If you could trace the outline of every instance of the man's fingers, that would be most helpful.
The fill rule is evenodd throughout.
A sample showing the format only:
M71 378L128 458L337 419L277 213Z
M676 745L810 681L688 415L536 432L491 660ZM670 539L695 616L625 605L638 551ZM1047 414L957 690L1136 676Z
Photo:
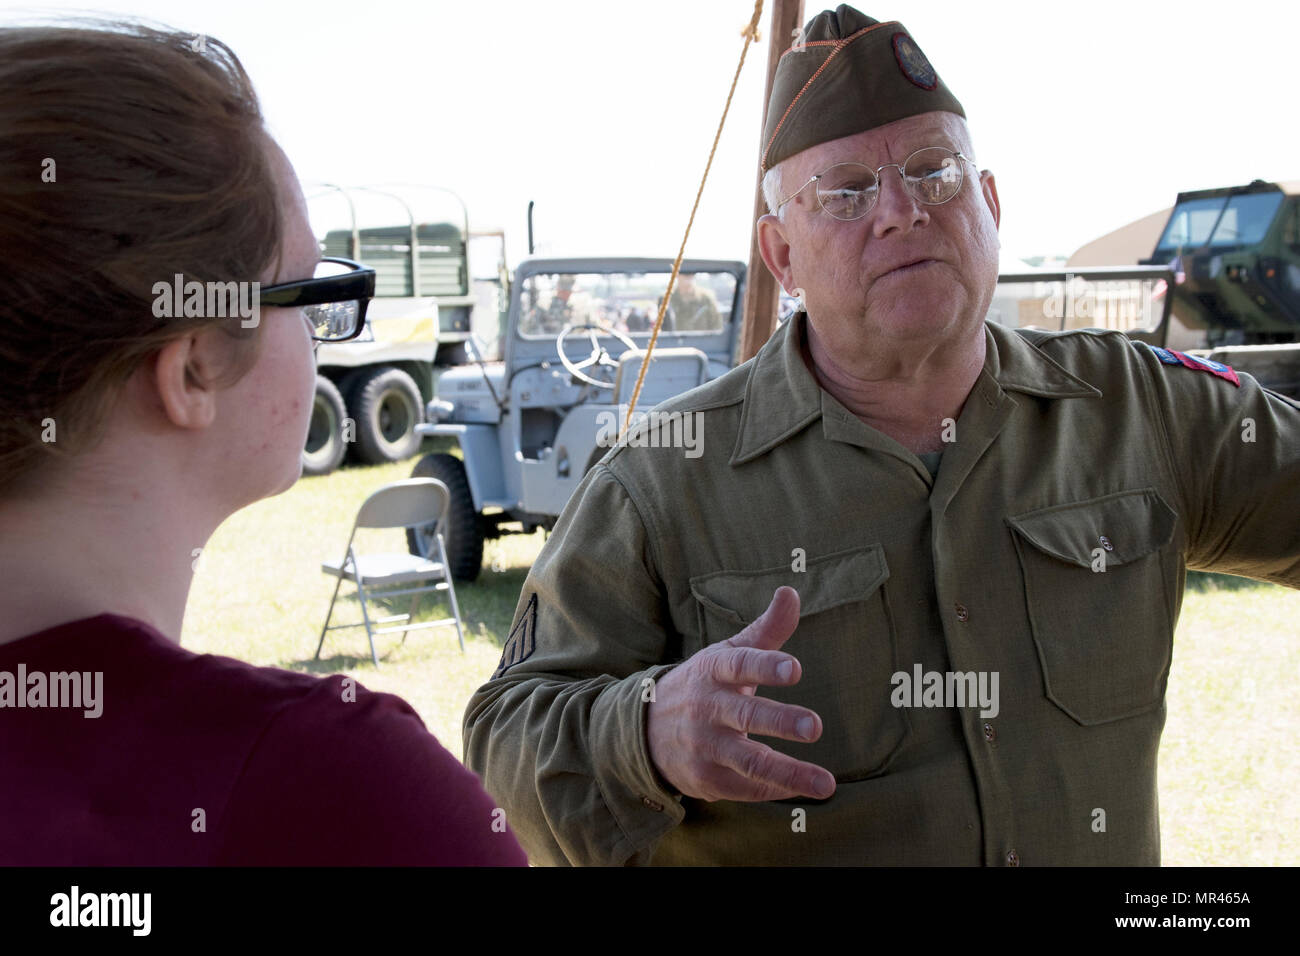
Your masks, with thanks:
M799 742L812 742L820 737L823 729L819 715L809 709L756 696L748 696L735 693L723 693L716 696L717 719L724 725L740 732Z
M754 788L751 795L734 797L734 799L764 800L785 799L795 796L807 796L817 799L824 799L834 794L835 784L833 774L823 768L779 753L767 746L740 736L725 735L716 739L714 758L717 764L733 771L750 782Z
M720 648L707 658L709 676L718 683L733 685L761 685L782 686L796 683L801 678L801 667L796 658L786 653L749 647Z
M794 632L799 620L800 601L798 593L791 587L783 586L777 589L768 607L761 616L727 641L734 647L754 647L771 650L779 649Z

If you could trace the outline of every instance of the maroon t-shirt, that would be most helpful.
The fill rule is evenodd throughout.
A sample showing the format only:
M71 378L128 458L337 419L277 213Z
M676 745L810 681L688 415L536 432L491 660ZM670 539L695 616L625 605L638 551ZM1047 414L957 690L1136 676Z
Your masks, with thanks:
M0 865L526 865L527 859L480 781L437 742L408 703L393 695L370 692L340 676L321 678L185 650L143 622L108 614L56 627L0 646Z

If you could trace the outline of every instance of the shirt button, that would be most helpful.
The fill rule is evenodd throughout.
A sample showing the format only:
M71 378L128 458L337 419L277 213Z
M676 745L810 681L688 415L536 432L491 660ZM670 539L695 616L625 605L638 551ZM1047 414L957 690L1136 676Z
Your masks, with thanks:
M1115 550L1113 544L1107 535L1101 535L1099 540L1103 548L1108 552Z
M1006 862L1008 866L1015 867L1019 867L1019 858L1016 850L1012 849L1006 854Z
M958 602L955 606L956 616L958 621L964 623L969 620L969 610L962 604Z
M994 742L997 737L997 732L995 727L989 722L985 722L983 725L983 733L987 742Z
M642 796L642 802L644 806L657 812L661 812L664 808L662 804L654 800L647 796Z

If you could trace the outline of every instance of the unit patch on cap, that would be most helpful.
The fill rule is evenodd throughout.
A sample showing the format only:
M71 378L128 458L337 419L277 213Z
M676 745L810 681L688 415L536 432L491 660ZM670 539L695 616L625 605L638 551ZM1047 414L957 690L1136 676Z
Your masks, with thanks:
M1195 370L1204 371L1230 382L1235 386L1240 387L1240 382L1238 376L1230 366L1210 360L1187 354L1180 351L1151 346L1150 347L1160 361L1167 365L1178 365Z
M937 74L926 56L906 32L898 32L892 35L892 43L895 57L904 76L917 86L928 91L936 90L938 82Z

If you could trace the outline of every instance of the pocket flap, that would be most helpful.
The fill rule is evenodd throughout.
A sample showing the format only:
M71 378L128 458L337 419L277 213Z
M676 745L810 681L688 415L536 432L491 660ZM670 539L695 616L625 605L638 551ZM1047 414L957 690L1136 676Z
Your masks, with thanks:
M805 570L795 572L790 565L754 571L719 571L690 579L691 591L698 601L716 613L741 625L749 624L765 611L778 587L786 584L799 592L801 618L850 602L865 600L890 576L881 544L873 544L862 548L852 549L809 560Z
M1102 549L1106 565L1122 566L1165 547L1172 538L1177 516L1153 488L1119 493L1088 501L1043 509L1007 519L1007 523L1027 541L1043 552L1059 560L1086 568L1093 566L1095 549Z

